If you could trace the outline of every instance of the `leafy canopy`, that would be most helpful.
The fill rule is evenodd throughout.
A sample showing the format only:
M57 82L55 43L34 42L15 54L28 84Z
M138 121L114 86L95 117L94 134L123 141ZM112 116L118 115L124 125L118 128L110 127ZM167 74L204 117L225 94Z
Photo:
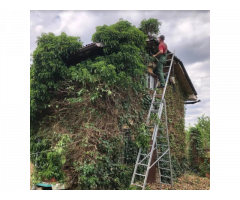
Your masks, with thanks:
M159 34L160 33L159 28L161 26L161 22L158 21L158 19L151 18L147 20L146 19L142 20L140 24L139 29L147 35L149 39L156 39L157 34Z
M32 57L34 61L30 70L30 85L31 89L30 91L31 105L30 103L31 121L36 117L36 111L40 111L47 107L47 102L51 99L51 95L50 90L55 91L58 87L58 81L65 79L68 71L68 68L65 61L70 55L75 53L79 48L81 48L83 43L80 41L80 37L67 36L64 32L60 34L62 35L56 36L52 33L42 33L40 37L37 37L37 47L33 53Z
M107 56L104 58L108 64L113 64L116 68L116 72L118 73L122 71L131 76L142 75L144 71L145 67L143 63L143 59L140 53L145 52L146 42L145 43L146 37L143 32L134 26L128 21L121 20L115 24L109 26L105 25L96 27L96 33L93 34L92 39L93 42L103 42L105 46L104 51Z

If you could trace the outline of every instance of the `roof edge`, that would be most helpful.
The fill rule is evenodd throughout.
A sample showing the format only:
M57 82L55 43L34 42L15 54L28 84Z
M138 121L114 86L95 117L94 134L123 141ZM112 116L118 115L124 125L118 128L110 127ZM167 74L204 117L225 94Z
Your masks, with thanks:
M195 89L195 87L194 87L192 82L185 68L183 63L179 58L174 55L174 59L178 62L179 62L179 63L182 68L186 78L190 86L193 91L194 94L197 95L198 95ZM171 54L173 52L171 52L168 50Z

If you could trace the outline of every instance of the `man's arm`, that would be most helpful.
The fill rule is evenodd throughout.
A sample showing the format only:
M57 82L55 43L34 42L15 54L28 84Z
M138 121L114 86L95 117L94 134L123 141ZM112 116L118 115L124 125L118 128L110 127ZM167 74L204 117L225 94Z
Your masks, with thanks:
M155 57L161 54L163 54L163 45L161 43L159 46L159 52L156 54L152 56Z
M155 57L161 54L163 54L163 49L162 49L156 54L152 56Z

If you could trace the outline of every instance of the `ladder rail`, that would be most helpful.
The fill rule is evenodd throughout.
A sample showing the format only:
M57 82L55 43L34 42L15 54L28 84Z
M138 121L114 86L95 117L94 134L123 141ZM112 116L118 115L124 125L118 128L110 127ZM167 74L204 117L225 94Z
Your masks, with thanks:
M160 191L162 186L160 185L162 185L161 182L161 175L160 177L161 173L160 168L160 164L161 163L157 162L158 166L159 179L160 187ZM158 149L157 147L156 150L156 154L158 159L158 153L159 155ZM156 147L158 145L156 141Z
M155 132L154 133L155 137L153 139L151 150L151 152L150 157L148 161L148 165L145 178L144 177L144 182L142 190L144 190L146 185L146 180L147 182L148 174L150 169L149 165L150 166L152 159L154 148L155 150L154 146L156 142L156 135L158 131L158 124L156 124L155 127Z
M166 81L162 95L162 99L161 100L163 101L165 94L167 86L167 85L169 78L172 66L175 54L175 49L172 54L172 58L170 59L172 59L170 65L167 77Z
M150 155L151 151L139 162L138 163L138 164L142 164L143 161ZM154 151L155 149L157 147L154 147Z
M150 168L156 164L169 150L170 149L167 150L158 158L157 159L150 167Z
M140 148L138 154L135 166L132 178L131 182L131 186L133 184L135 177L137 169L137 164L139 160L142 148Z
M153 107L153 102L155 101L156 89L154 91L153 98L152 99L150 108L148 114L146 122L146 124L148 124L151 112L151 111ZM158 84L158 79L156 85L157 87Z

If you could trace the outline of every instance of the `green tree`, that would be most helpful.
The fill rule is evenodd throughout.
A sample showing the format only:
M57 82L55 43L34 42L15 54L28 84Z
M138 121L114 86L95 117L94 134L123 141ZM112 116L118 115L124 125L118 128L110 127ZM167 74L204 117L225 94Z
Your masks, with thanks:
M143 63L143 59L141 55L143 55L145 51L146 43L145 41L146 37L144 33L127 21L119 20L117 23L109 26L105 25L96 27L96 32L93 34L92 39L93 42L102 42L105 46L104 51L107 56L103 58L107 64L111 64L115 66L117 73L124 72L127 76L135 77L143 74L145 67Z
M190 165L192 169L196 169L198 168L199 160L203 155L203 143L202 141L200 132L198 128L196 127L192 127L189 129L190 135L190 142L189 155Z
M186 140L188 148L188 154L190 165L191 168L200 172L200 175L205 176L206 173L210 173L210 167L209 156L208 152L203 150L210 149L210 117L204 114L200 117L198 117L198 120L196 124L194 124L194 127L189 126L187 130L186 131Z
M145 33L148 37L150 39L156 39L157 34L161 33L160 32L160 29L159 31L161 24L162 23L158 21L158 19L151 18L147 20L146 19L142 20L140 24L139 29Z
M32 57L33 61L32 66L30 70L30 111L31 121L35 121L33 120L36 119L36 112L40 112L47 107L47 104L51 98L51 92L56 90L58 87L58 82L66 78L68 68L66 64L66 60L70 55L75 53L79 48L81 48L83 43L80 41L80 37L67 36L63 31L60 36L56 36L52 33L42 33L40 37L37 37L37 47L33 53Z
M201 134L202 139L203 141L204 149L209 149L210 147L210 118L209 116L205 116L205 114L204 114L200 117L198 117L198 120L196 126L199 130Z

